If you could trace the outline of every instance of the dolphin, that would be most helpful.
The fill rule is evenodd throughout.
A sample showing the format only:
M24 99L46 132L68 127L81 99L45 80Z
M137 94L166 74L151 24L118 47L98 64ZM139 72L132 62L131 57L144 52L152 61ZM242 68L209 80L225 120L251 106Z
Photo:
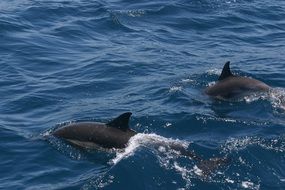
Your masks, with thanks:
M225 99L238 98L251 93L258 92L268 92L271 88L266 84L258 80L252 78L234 75L232 73L230 69L230 63L231 62L227 61L224 66L221 74L218 79L218 80L215 84L210 86L205 89L205 93L210 96L215 97L221 99Z
M57 129L53 133L54 136L59 137L65 140L81 147L90 148L101 148L99 147L106 148L119 148L117 149L125 148L130 138L136 134L138 134L135 131L129 128L129 119L132 113L128 112L122 114L118 117L111 121L107 123L90 122L86 122L72 123L62 128Z
M132 114L131 112L127 112L122 114L116 118L107 123L89 122L84 122L72 123L65 126L56 130L52 133L54 136L65 140L71 143L80 147L86 148L113 149L121 149L126 147L131 137L136 136L137 132L129 128L129 119ZM181 155L188 157L198 162L198 166L202 171L202 175L206 176L219 167L228 163L229 159L225 157L221 158L212 158L208 160L204 160L197 155L192 151L187 150L184 146L177 144L171 144L167 146L173 150L180 152ZM162 145L158 143L154 147L158 148Z

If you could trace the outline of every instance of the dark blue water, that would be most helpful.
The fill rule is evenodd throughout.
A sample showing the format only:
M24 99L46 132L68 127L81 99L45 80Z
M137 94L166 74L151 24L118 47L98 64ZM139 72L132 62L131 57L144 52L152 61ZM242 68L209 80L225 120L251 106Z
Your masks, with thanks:
M285 56L285 1L247 0L164 0L146 1L116 0L106 1L72 0L0 0L0 142L0 189L164 189L285 189ZM79 149L49 136L50 132L69 121L88 120L106 122L126 111L132 111L131 127L142 134L133 139L125 150L114 152L107 152ZM255 94L235 102L230 102L211 99L203 93L203 89L217 79L224 63L229 60L232 62L232 69L234 73L259 79L274 88L269 94ZM230 164L215 171L207 177L200 176L196 162L173 151L156 150L151 143L162 142L166 144L174 142L185 145L205 159L220 156L227 156L231 158Z

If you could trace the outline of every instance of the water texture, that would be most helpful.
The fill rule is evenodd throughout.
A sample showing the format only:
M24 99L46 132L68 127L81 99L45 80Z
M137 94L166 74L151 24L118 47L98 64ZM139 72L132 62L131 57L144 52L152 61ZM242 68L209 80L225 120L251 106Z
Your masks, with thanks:
M285 56L285 2L274 0L180 0L146 1L116 0L104 1L82 0L0 0L0 142L0 189L140 189L197 189L201 190L216 189L285 189ZM134 112L130 124L132 128L141 133L131 139L126 149L106 152L80 149L50 136L53 130L70 122L86 120L106 122L126 111ZM269 94L254 94L234 102L215 100L204 94L204 88L216 81L224 64L228 60L232 62L232 69L235 74L256 78L273 87ZM167 148L170 143L177 143L186 147L205 159L227 155L231 160L230 164L220 168L206 177L202 176L198 163ZM157 149L156 143L166 144Z

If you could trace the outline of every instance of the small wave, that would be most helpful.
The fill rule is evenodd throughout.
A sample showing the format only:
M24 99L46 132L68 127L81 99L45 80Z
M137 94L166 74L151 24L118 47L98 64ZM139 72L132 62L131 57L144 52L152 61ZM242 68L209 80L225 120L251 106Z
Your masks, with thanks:
M267 93L254 93L248 96L243 97L240 101L244 100L245 101L248 103L250 103L259 100L267 100L271 103L272 107L278 111L281 110L285 111L285 89L279 88L273 88Z
M237 119L230 118L224 117L226 118L220 117L209 116L197 115L196 118L198 121L200 120L204 123L206 124L208 121L217 121L229 123L235 123L245 125L252 126L250 125L258 126L262 126L267 125L271 122L267 121L259 120L253 120Z
M189 78L184 78L186 79L182 79L181 82L186 83L191 83L196 82L194 80Z
M281 137L269 139L264 139L257 137L251 137L245 136L247 137L239 138L232 138L228 139L222 147L222 152L229 153L234 152L238 152L245 149L249 146L254 145L256 145L264 149L273 151L279 153L284 153L285 151L285 144L284 137Z
M126 15L130 17L140 17L146 14L146 11L141 9L135 9L133 10L123 10L115 11L118 13L122 15Z
M259 144L257 143L261 140L260 139L252 137L245 137L243 138L231 138L226 141L222 148L223 150L223 152L227 152L227 153L231 152L235 152L240 151L244 149L248 146L254 144Z
M135 31L132 27L124 23L124 21L121 17L121 16L118 12L114 11L109 11L109 15L110 19L108 19L105 21L108 26L110 26L109 30L110 29L112 28L115 29L119 29L125 31L132 32L130 31ZM111 18L111 23L110 21Z
M273 107L279 109L281 109L285 111L285 89L279 88L274 88L270 91L269 96L269 97Z
M177 92L182 91L182 86L172 86L171 88L170 86L169 92Z
M242 181L241 186L242 187L246 189L251 189L255 190L260 189L260 185L258 183L257 185L252 182L248 181Z
M201 170L195 165L193 168L193 170L190 170L186 167L181 166L176 162L174 162L174 168L177 172L181 174L182 178L186 181L186 185L185 186L187 189L190 188L191 184L192 184L191 181L191 172L197 173L196 174L201 176L202 174L202 170Z
M219 76L221 74L221 70L219 69L209 69L211 70L207 70L206 73L210 75L215 75Z

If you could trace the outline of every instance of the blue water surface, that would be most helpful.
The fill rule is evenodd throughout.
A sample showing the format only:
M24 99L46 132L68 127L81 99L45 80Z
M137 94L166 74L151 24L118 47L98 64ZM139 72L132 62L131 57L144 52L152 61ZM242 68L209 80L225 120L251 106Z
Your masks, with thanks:
M285 15L285 1L275 0L138 0L134 1L128 0L0 0L0 142L0 189L122 189L126 190L153 189L195 189L199 190L230 189L285 189ZM50 133L55 129L71 121L91 120L101 122L106 122L126 111L134 112L129 125L141 134L135 139L131 140L125 150L107 152L81 149L52 137ZM235 74L256 78L273 87L269 94L255 94L233 102L212 99L204 94L204 89L218 78L224 63L228 60L232 62L232 69ZM220 168L206 177L200 175L197 163L193 160L182 156L178 152L158 150L150 145L157 141L167 143L175 142L188 145L188 149L193 151L205 159L227 156L231 159L230 164Z

